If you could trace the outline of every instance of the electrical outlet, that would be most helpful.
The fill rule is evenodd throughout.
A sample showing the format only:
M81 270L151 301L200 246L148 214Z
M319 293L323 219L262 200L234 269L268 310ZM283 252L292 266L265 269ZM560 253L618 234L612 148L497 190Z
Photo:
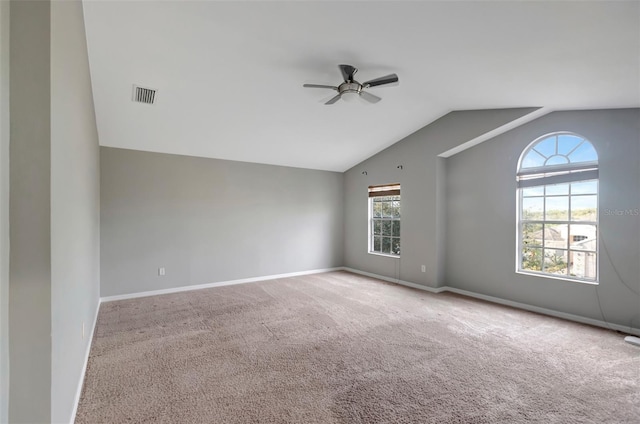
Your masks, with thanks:
M426 267L425 265L421 265L421 272L425 273L426 271Z
M162 267L158 268L158 275L161 276L165 276L165 267Z

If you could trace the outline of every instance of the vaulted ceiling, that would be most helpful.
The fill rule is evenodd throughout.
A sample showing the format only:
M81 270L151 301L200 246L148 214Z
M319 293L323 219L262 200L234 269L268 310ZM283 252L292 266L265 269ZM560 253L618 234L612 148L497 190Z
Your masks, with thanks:
M337 171L346 170L452 110L536 106L548 110L640 107L640 2L596 2L370 1L232 1L87 1L83 4L100 145L113 147ZM330 107L323 104L333 92L302 87L303 83L338 85L341 79L337 66L341 62L359 67L356 80L363 81L394 72L399 75L400 85L369 90L384 99L376 104L340 101ZM132 84L157 89L157 101L153 106L132 102Z

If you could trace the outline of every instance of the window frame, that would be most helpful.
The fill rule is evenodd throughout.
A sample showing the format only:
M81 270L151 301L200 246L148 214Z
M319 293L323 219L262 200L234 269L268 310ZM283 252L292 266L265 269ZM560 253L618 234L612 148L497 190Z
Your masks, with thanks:
M517 165L516 214L516 242L515 273L595 285L599 284L600 261L599 238L600 225L599 220L600 212L599 156L592 142L582 135L565 131L559 131L549 133L535 139L522 151ZM551 165L535 167L522 168L522 163L526 155L531 151L534 146L551 137L556 137L556 150L561 135L569 135L583 140L565 156L568 156L584 142L588 143L593 149L597 157L595 161L571 163L564 165ZM523 269L524 228L526 224L541 224L542 232L540 246L533 247L541 251L541 271ZM570 275L572 263L570 259L573 252L581 252L595 254L595 278L574 276ZM581 196L595 196L596 208L594 221L572 221L572 198ZM571 225L595 225L595 249L584 250L572 249L572 242ZM524 197L524 191L528 188L542 188L542 194L527 198L543 198L543 207L540 219L524 219L523 201ZM545 250L562 250L567 256L567 274L557 274L544 271L545 259ZM565 220L547 219L546 211L547 199L555 197L567 197L567 215ZM546 225L566 225L567 236L565 246L561 247L545 246ZM571 193L573 183L595 182L595 193ZM547 188L566 183L568 189L566 194L547 194ZM527 176L537 176L532 180L528 180Z
M402 225L398 232L398 236L393 235L394 222L401 223L401 215L397 217L382 217L376 218L374 215L374 205L376 197L398 197L390 201L396 201L400 203L398 207L401 210L401 195L399 182L393 184L389 184L374 186L369 186L368 191L367 207L368 211L368 244L367 252L370 254L399 259L402 255L393 253L393 241L398 239L401 247L401 237ZM387 237L391 238L391 253L387 253L374 250L374 237L376 237L374 226L376 222L384 222L391 221L391 234Z

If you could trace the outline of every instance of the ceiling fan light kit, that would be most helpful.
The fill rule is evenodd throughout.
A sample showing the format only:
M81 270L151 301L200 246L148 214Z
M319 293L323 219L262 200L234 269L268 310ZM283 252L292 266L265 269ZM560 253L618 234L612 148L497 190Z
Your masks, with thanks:
M324 85L318 84L304 84L303 87L310 88L321 88L334 90L338 92L335 96L326 102L325 105L331 105L342 99L346 101L350 101L358 97L370 103L375 103L380 102L381 98L368 92L363 90L372 87L400 82L396 74L392 74L381 77L362 83L360 83L353 78L358 69L350 65L342 64L338 66L343 77L344 81L337 86Z

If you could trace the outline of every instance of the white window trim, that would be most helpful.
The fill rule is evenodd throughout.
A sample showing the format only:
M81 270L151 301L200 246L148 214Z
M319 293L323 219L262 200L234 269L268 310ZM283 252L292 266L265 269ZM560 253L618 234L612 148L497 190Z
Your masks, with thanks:
M371 255L379 256L398 259L402 256L400 255L390 254L379 252L373 251L372 238L373 240L372 228L373 218L372 214L373 206L373 198L368 196L367 201L367 205L368 215L367 224L368 228L367 235L368 242L367 243L367 253ZM398 238L402 239L401 234ZM401 218L399 222L402 222ZM402 202L402 200L399 201Z
M599 286L599 280L593 280L579 279L578 277L572 278L574 277L568 277L540 272L530 271L524 271L516 269L517 274L533 276L565 281L575 283L575 282L592 285ZM597 267L595 271L599 272L599 267Z
M600 277L600 204L599 161L593 162L581 162L573 166L562 165L521 169L522 161L532 146L545 139L552 136L569 135L579 137L593 145L587 138L575 133L563 131L549 133L537 138L528 145L522 152L518 164L516 176L517 180L516 199L516 240L515 273L519 274L593 285L599 285ZM595 279L582 278L521 269L522 241L522 228L521 211L523 195L522 189L532 187L584 181L596 180L598 184L596 195L596 221L561 221L560 224L575 225L596 225L596 274ZM526 175L544 174L539 178L526 179ZM571 196L569 193L569 212ZM565 171L576 171L569 174ZM543 219L546 213L543 208ZM563 173L559 175L552 175L555 173ZM559 249L569 251L572 249ZM544 220L540 222L548 222Z
M396 259L400 259L401 256L400 255L396 255L381 253L380 252L368 251L368 254L378 256Z

